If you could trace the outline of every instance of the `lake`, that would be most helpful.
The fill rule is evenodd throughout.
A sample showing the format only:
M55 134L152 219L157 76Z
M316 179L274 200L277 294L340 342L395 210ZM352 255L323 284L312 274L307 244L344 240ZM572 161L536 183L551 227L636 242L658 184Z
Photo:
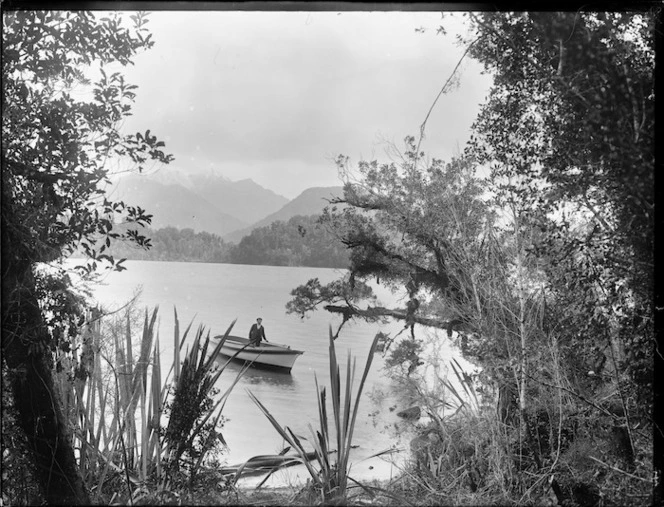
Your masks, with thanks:
M171 364L174 322L173 307L177 308L181 333L193 319L188 342L200 323L213 335L223 334L234 319L238 319L232 333L245 337L257 317L262 317L268 340L287 345L305 352L296 362L290 374L250 369L233 391L223 411L228 420L221 431L230 448L224 456L229 465L238 464L255 455L277 453L285 447L283 440L249 397L246 390L253 392L283 426L289 426L296 434L309 438L308 424L318 427L318 415L314 374L321 387L326 385L329 399L329 374L328 351L330 325L335 331L342 318L321 310L304 319L286 314L285 307L292 289L316 276L324 284L341 276L344 271L323 268L283 267L149 261L126 261L127 271L108 274L94 290L94 297L108 310L119 308L140 288L142 292L139 303L150 308L159 305L159 326L162 368ZM408 437L402 435L403 423L395 414L403 408L394 395L390 379L385 375L383 358L379 352L375 358L363 393L353 440L359 447L353 450L351 476L357 479L385 479L398 474L398 466L407 453L402 452L387 458L367 458L378 452L391 448L407 448ZM335 343L338 357L344 366L349 350L357 359L355 386L359 383L371 342L378 330L394 335L402 329L402 323L370 324L346 323ZM309 476L303 467L293 467L277 473L267 485L302 483ZM374 286L381 302L386 305L404 304L384 288ZM219 391L224 391L240 367L234 364L219 379ZM255 483L260 478L249 478L245 484Z

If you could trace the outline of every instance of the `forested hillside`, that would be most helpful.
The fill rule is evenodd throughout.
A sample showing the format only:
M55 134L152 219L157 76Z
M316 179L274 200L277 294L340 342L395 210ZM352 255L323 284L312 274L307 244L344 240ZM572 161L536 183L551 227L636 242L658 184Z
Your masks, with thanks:
M343 268L348 264L348 256L344 247L325 227L318 223L318 215L293 217L288 222L278 221L268 226L255 229L237 245L226 242L219 236L205 232L196 232L189 228L181 229L170 227L144 232L150 240L151 247L147 249L128 243L116 243L111 246L110 253L114 257L135 260L176 261L291 266L332 267Z
M255 229L241 240L239 244L231 250L229 262L243 264L256 264L286 266L332 267L343 268L348 265L348 254L342 243L323 225L318 222L318 216L296 216L287 221L277 221L268 226Z
M110 250L112 256L119 258L134 260L174 261L195 262L228 262L229 252L232 246L224 242L220 236L206 232L195 232L192 228L178 229L172 226L147 232L146 234L149 238L152 246L149 250L127 243L115 243Z

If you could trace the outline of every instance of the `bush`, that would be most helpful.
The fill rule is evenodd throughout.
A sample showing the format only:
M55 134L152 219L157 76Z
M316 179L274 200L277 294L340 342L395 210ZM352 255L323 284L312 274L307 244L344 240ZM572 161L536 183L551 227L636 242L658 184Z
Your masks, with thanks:
M1 419L2 429L1 449L2 455L1 479L2 489L2 505L32 505L41 504L43 500L34 478L34 465L28 457L27 441L22 431L18 426L16 420L17 415L15 411L11 390L3 388L9 384L4 360L2 363L2 415Z

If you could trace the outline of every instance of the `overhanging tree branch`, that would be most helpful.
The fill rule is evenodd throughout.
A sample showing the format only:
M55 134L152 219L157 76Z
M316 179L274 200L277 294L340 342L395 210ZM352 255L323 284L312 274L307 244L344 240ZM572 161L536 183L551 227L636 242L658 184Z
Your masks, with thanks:
M361 309L354 306L327 305L322 308L331 313L342 314L346 320L357 317L372 321L389 318L401 321L406 321L406 325L417 324L428 327L446 330L449 334L453 331L458 330L457 327L463 322L459 319L442 319L422 316L411 313L405 309L391 309L378 306Z

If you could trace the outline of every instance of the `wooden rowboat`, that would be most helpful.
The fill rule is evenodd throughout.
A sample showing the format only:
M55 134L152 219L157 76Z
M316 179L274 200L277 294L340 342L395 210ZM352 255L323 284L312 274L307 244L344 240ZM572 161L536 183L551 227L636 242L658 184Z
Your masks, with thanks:
M258 346L251 346L248 339L235 336L229 335L221 346L219 353L220 355L250 364L255 367L272 368L281 370L290 371L296 359L305 352L293 349L288 346L269 342L263 342ZM216 336L215 339L221 340L224 336Z

